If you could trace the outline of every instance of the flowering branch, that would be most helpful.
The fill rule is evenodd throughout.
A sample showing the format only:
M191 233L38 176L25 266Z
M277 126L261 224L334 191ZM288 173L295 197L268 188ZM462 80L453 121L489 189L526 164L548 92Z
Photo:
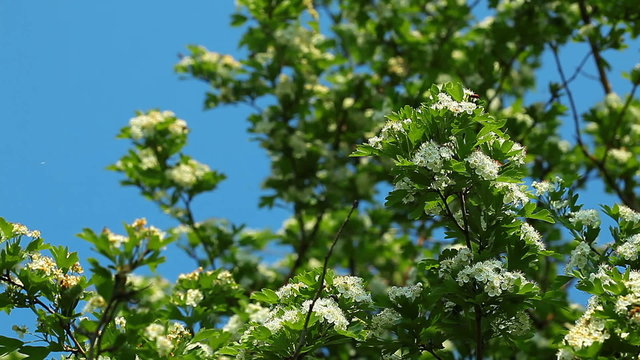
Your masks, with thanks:
M328 267L328 263L339 238L344 228L350 219L352 214L358 206L359 202L355 200L343 223L342 223L335 236L331 246L325 257L321 275L318 281L319 285L313 298L309 306L309 308L305 318L304 326L301 332L298 343L297 343L294 355L289 359L296 360L300 359L302 347L304 346L308 329L310 318L315 304L319 298L324 287L324 282Z

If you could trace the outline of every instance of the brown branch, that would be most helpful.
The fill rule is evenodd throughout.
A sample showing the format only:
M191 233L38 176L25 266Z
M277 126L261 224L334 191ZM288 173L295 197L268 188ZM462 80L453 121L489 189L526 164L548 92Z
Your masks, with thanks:
M64 322L62 318L58 318L59 323L69 338L71 339L75 346L75 348L68 347L68 348L64 350L75 353L79 353L86 357L86 352L71 330L71 326L70 322ZM40 306L51 315L58 316L59 314L43 302L38 298L31 296L29 298L34 305L38 305ZM23 290L28 294L27 289L22 285L12 280L9 273L8 273L0 277L0 280L4 281L10 284ZM36 311L33 307L32 311Z
M620 187L616 184L615 180L605 167L604 163L599 160L589 152L582 138L578 114L573 96L571 90L567 84L567 80L559 58L557 45L553 44L550 44L557 68L569 101L572 116L574 124L576 140L579 147L584 155L592 164L596 166L603 177L607 185L611 187L622 201L628 206L632 208L636 208L635 201L632 197L628 197Z
M301 351L303 346L304 346L308 329L310 318L315 304L320 297L321 293L324 288L324 280L327 272L329 260L344 228L349 221L353 213L358 206L359 202L355 200L346 218L339 228L325 257L321 275L318 281L319 285L314 296L307 312L303 328L300 335L299 340L296 346L294 355L289 359L296 360L300 359L302 355Z
M600 82L602 86L605 93L610 94L612 90L610 83L607 76L604 64L605 64L600 52L598 45L592 35L588 35L587 37L591 48L599 75ZM589 14L584 0L579 0L578 3L581 17L586 26L592 26L590 15Z

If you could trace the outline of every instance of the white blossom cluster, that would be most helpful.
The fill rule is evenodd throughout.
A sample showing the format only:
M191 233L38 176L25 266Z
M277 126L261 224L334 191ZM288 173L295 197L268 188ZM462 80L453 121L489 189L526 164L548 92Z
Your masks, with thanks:
M138 153L138 157L140 160L140 167L144 170L152 169L158 167L159 165L158 159L152 149L148 148L143 148Z
M477 107L475 103L467 101L458 102L453 99L448 94L440 92L437 97L437 102L431 105L431 109L438 109L436 110L446 109L452 112L456 115L466 112L468 114L472 114Z
M29 237L35 238L39 238L42 236L41 235L40 231L36 230L30 231L25 225L18 223L12 223L12 235L15 236L25 235Z
M475 170L476 174L483 178L485 180L494 180L498 177L498 173L500 168L500 164L496 161L478 150L472 153L466 160L473 169Z
M121 316L117 316L114 320L114 323L118 329L122 332L124 332L126 325L127 322L125 317Z
M279 289L276 292L277 297L278 296L280 300L284 300L289 298L294 297L299 294L300 289L305 288L307 288L307 285L303 283L299 282L300 283L290 283L283 286Z
M531 225L525 222L523 222L520 228L520 237L525 243L530 244L536 247L538 251L542 251L546 249L546 247L543 241L540 233Z
M633 154L627 150L623 148L615 148L609 150L608 153L611 159L620 164L625 164L632 158Z
M408 177L404 177L399 181L395 184L394 190L404 190L408 192L408 194L404 197L402 201L406 204L414 201L415 189L415 185Z
M272 312L269 308L262 307L260 304L254 303L249 303L245 308L246 313L249 315L249 320L256 323L263 324L271 320L276 312ZM236 335L244 323L242 319L239 315L235 314L228 319L227 323L223 326L222 330Z
M406 298L410 302L412 302L421 295L423 288L423 284L419 282L414 285L402 287L393 286L386 290L391 301L397 304L400 298Z
M618 207L618 211L621 219L627 222L633 223L637 223L640 222L640 213L639 213L632 209L624 205L619 205Z
M538 196L542 196L549 192L552 188L553 190L553 185L549 182L548 181L544 181L540 182L534 181L531 186L535 189L535 195Z
M497 316L491 323L492 330L496 333L500 334L504 334L514 336L520 336L524 335L530 331L532 327L531 320L525 311L520 311L513 316L509 316L502 314Z
M585 312L576 322L576 323L565 336L563 340L564 344L572 347L573 349L578 350L588 347L597 342L600 343L611 337L605 326L606 324L606 319L594 316L596 311L601 311L602 307L595 296L589 299L587 308Z
M372 302L371 295L365 290L364 286L364 282L362 278L354 276L336 276L333 281L333 285L342 297L358 302L370 303Z
M629 261L633 261L637 260L640 253L640 234L636 234L624 240L624 243L617 247L616 252L625 259Z
M595 228L599 227L601 223L598 212L592 208L587 210L581 210L569 214L570 219L569 220L572 224L583 225L591 228Z
M191 159L186 163L181 163L165 171L166 177L183 188L190 188L194 185L206 174L211 171L209 167L196 161L196 160Z
M189 56L185 56L181 58L177 65L178 67L182 67L193 66L197 62L217 64L221 64L227 66L231 68L236 68L242 65L230 55L220 54L216 52L212 52L202 46L198 46L199 53L193 57Z
M449 160L453 157L453 153L449 144L445 145L440 145L431 140L422 144L421 145L414 156L412 161L418 166L425 167L432 171L437 173L441 171L444 161Z
M385 330L398 323L399 323L402 317L398 312L390 308L386 308L372 318L371 323L372 333L376 336L381 336Z
M587 243L581 242L571 253L570 257L570 261L566 264L565 268L565 272L570 272L573 268L577 268L582 271L587 264L587 263L591 249Z
M589 280L592 282L596 280L597 279L604 285L609 285L614 283L614 281L607 272L611 271L611 267L603 264L599 266L598 271L589 274Z
M168 128L170 132L175 135L179 135L184 134L187 130L187 124L184 120L176 118L176 115L170 111L159 111L153 110L145 114L140 115L130 119L129 123L131 135L132 138L136 140L153 136L156 132L156 126L169 120L173 120L172 121Z
M125 236L118 234L113 233L110 229L106 228L104 228L102 232L105 236L106 235L110 245L114 248L120 248L121 245L129 241L129 238Z
M526 150L522 145L518 143L514 143L510 151L511 152L517 152L509 158L509 161L520 165L524 165L525 163L526 153L527 155Z
M331 298L319 298L314 305L312 311L327 322L333 324L336 329L345 331L349 323L344 314L335 301ZM301 313L306 314L312 301L311 300L307 300L302 304Z
M170 339L165 335L166 330L164 326L160 324L155 323L148 325L145 329L145 336L151 341L155 341L156 345L156 349L160 356L165 356L170 353L174 346Z
M636 324L640 325L640 312L634 311L630 311L640 305L640 271L634 270L629 273L629 280L622 280L627 290L627 294L618 297L614 308L617 314L628 319Z
M203 294L202 293L199 289L188 289L185 295L185 293L180 294L181 300L183 300L186 306L196 307L204 298Z
M495 187L503 192L503 202L506 204L512 204L515 206L523 206L530 201L526 190L526 186L524 186L512 183L502 182L496 182L494 185Z
M392 120L387 122L381 130L379 135L368 139L368 144L377 149L381 149L383 141L391 139L399 134L407 134L404 126L409 124L413 121L410 119L406 119L402 121L396 121Z
M440 261L439 273L439 277L443 278L446 276L451 276L452 273L464 267L469 265L473 259L473 254L468 248L464 247L460 247L457 253L454 257L446 259Z
M26 264L27 269L39 272L50 279L51 281L56 282L63 288L70 288L78 284L82 276L65 273L59 268L54 260L50 257L42 255L38 253L30 253L31 261ZM70 269L70 271L79 274L83 273L83 268L77 261Z
M272 334L275 334L283 328L285 322L291 323L296 321L301 317L301 312L297 309L292 309L282 310L278 308L271 312L269 317L261 324L269 329Z
M456 280L461 286L474 280L478 283L483 285L486 293L492 297L499 296L505 291L513 291L516 284L524 285L531 282L524 277L522 273L518 272L513 272L505 270L503 263L498 260L488 260L464 267L457 275Z

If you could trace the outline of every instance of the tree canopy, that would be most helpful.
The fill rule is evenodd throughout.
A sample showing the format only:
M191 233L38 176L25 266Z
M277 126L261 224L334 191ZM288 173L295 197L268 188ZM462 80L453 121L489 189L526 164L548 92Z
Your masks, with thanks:
M187 121L167 109L139 110L117 136L131 148L108 168L121 174L123 186L131 186L181 224L171 229L158 229L141 217L120 229L84 230L78 236L92 244L98 259L44 241L38 231L0 218L0 308L8 313L17 308L32 309L37 328L13 327L17 334L0 335L0 357L9 359L61 357L79 359L524 359L636 359L640 353L640 209L637 188L640 183L640 103L635 95L640 81L640 65L626 71L627 89L613 89L607 53L623 50L640 32L640 15L635 1L460 0L239 0L230 24L245 30L239 45L247 55L238 59L194 44L175 66L176 74L211 85L203 99L206 108L237 105L253 109L247 119L248 131L270 157L271 173L263 182L264 194L258 201L262 208L286 208L291 214L280 230L256 230L194 212L192 204L200 195L214 190L226 177L184 152L190 131ZM175 241L194 261L194 269L186 269L173 284L154 271L166 258L165 247ZM588 63L598 70L592 91L602 95L600 103L584 104L572 94L572 84ZM578 195L590 188L597 178L617 200L599 209L584 209ZM589 49L576 69L565 67L561 51L573 43L585 43ZM554 59L558 77L543 85L534 75L546 53ZM585 310L573 305L567 295L576 288L592 295ZM547 100L533 102L526 96L537 87L547 89ZM265 262L265 250L283 248L277 261ZM611 217L616 226L602 230L601 215ZM150 268L154 276L139 275L142 268Z

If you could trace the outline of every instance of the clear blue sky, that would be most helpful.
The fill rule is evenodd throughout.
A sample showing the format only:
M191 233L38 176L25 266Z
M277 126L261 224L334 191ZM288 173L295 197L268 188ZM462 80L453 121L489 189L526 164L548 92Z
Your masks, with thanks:
M197 159L226 174L228 178L217 191L200 199L195 208L197 218L222 217L257 228L268 227L277 229L287 214L280 210L269 211L257 209L261 180L270 172L267 156L245 133L248 108L230 107L209 111L202 110L205 83L180 80L172 68L187 44L201 44L214 51L241 56L237 48L242 29L229 27L229 16L235 7L234 1L212 0L168 1L164 0L94 1L67 0L63 1L1 1L0 6L0 111L2 125L0 147L0 216L41 231L47 241L68 246L85 258L90 254L89 247L74 236L85 227L99 230L106 226L117 232L122 229L121 224L143 216L156 226L166 228L175 224L151 203L139 196L136 189L120 187L120 175L103 169L127 150L128 142L114 138L136 110L169 109L188 121L192 131L187 152ZM623 94L629 91L628 83L620 78L621 71L628 71L638 59L638 42L632 50L610 59L615 68L610 75L616 89ZM594 80L581 78L572 85L583 104L592 104L602 98L602 91ZM172 280L178 273L191 271L195 266L178 251L169 251L173 266L160 269ZM569 74L587 49L575 46L565 52L566 68ZM540 73L541 84L557 77L551 56L545 56L545 68ZM585 199L591 208L610 199L602 196L600 186ZM531 99L546 99L546 87L531 95ZM592 65L585 71L595 74ZM3 324L0 333L7 333Z

